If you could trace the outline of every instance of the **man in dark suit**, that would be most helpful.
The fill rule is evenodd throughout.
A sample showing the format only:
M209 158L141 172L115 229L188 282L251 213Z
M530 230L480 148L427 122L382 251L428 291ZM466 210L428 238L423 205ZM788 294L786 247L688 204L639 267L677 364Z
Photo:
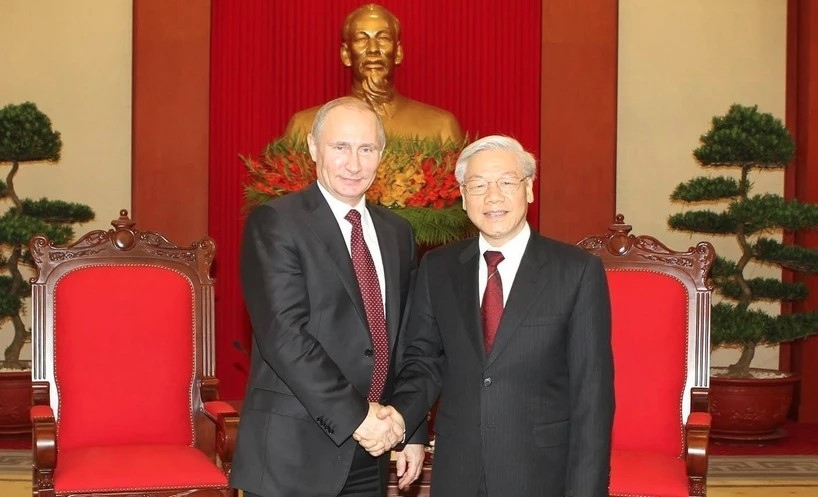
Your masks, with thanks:
M406 419L408 427L417 426L440 393L435 422L435 448L431 487L432 497L607 497L614 400L609 293L601 261L573 246L543 237L530 229L526 221L527 205L533 201L534 157L515 140L502 136L487 136L465 147L455 167L465 210L480 232L479 237L458 242L427 253L421 263L404 336L407 346L391 401L397 413L386 408L379 415Z
M366 204L364 196L375 177L385 142L383 126L379 117L366 103L351 96L328 102L317 114L307 143L316 166L317 182L302 191L282 196L254 210L246 220L241 253L241 282L253 329L250 373L230 482L247 496L280 497L379 497L385 494L390 448L405 436L404 425L376 417L376 413L390 397L395 365L399 362L398 332L416 266L415 244L410 224L385 208ZM424 446L411 440L397 456L401 487L419 476ZM416 441L424 443L425 429L419 429Z

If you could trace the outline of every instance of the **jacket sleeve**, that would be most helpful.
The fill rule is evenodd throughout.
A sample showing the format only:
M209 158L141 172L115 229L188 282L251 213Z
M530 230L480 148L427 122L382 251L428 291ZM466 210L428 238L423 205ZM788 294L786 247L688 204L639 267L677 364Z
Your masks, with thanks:
M308 285L302 269L298 244L293 235L293 223L287 221L287 216L270 206L266 205L255 209L246 221L241 250L240 268L243 293L252 324L255 345L261 357L285 383L312 418L338 446L348 439L367 415L368 402L354 387L322 346L305 328L310 319L310 297Z
M614 377L611 338L611 324L610 301L605 273L601 261L595 257L591 257L583 270L579 283L578 293L571 316L567 351L568 355L571 429L569 444L569 456L565 487L567 495L582 497L607 497L610 467L611 432L614 412Z
M390 402L404 418L407 428L407 433L414 433L422 438L423 434L420 430L425 426L426 416L439 394L442 380L442 371L445 355L441 338L430 295L429 268L429 257L424 257L421 261L413 291L409 301L408 318L404 329L401 334L403 340L402 353L394 390Z

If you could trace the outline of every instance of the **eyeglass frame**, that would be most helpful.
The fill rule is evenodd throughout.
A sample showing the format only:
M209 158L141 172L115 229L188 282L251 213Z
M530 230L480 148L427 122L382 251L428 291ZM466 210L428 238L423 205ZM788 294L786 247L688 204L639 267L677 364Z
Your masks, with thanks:
M489 189L489 186L493 184L499 191L505 195L509 195L513 194L519 190L520 186L525 180L530 178L532 176L525 176L517 180L512 180L507 177L501 177L493 181L475 178L462 183L460 185L467 194L474 196L482 196L488 193ZM468 183L478 182L485 187L485 191L478 193L471 192ZM506 189L500 185L500 181L507 181L506 185ZM511 189L507 191L508 188L512 188Z

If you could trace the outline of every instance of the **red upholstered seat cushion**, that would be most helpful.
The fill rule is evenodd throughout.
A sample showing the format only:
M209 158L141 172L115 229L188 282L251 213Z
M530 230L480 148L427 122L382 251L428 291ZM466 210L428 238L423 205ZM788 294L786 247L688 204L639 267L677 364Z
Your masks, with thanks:
M59 461L54 474L54 490L59 494L74 492L113 492L133 489L152 490L150 489L204 488L227 487L227 478L202 451L194 447L167 445L128 445L113 447L93 447L65 450L60 450Z
M177 271L146 265L119 265L115 266L85 266L65 274L55 286L55 372L59 403L57 410L60 467L64 462L63 451L86 447L145 444L190 446L193 442L192 402L195 358L193 343L195 339L193 289L187 277Z
M610 290L612 311L612 339L615 369L615 388L616 406L612 444L615 451L648 452L656 460L652 463L647 459L633 470L648 473L646 464L662 464L660 455L673 459L681 457L683 449L682 403L686 378L688 298L684 287L680 281L669 275L650 271L609 269L607 273ZM685 475L685 468L679 468L679 475ZM616 479L623 478L615 472Z
M611 497L629 496L650 497L689 497L685 463L682 458L665 455L658 455L654 452L629 451L613 450L611 460L611 479L609 487ZM645 491L650 488L650 492Z

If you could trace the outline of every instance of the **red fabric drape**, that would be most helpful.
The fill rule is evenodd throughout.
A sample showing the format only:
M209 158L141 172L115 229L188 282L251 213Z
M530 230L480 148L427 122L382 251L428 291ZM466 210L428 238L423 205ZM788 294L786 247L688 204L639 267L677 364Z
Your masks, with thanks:
M225 399L243 398L248 358L235 344L249 348L250 333L237 274L242 217L242 183L245 171L238 155L258 154L269 141L281 134L290 116L297 110L323 103L349 92L350 76L339 60L340 28L346 14L363 3L359 0L311 0L291 1L245 0L238 2L212 2L209 232L220 246L216 264L217 373L222 382L221 391ZM471 137L498 133L513 136L539 157L540 61L541 0L502 2L494 0L385 0L378 2L394 13L401 22L405 59L396 74L396 86L405 95L452 111ZM537 227L537 203L530 207L529 220Z

